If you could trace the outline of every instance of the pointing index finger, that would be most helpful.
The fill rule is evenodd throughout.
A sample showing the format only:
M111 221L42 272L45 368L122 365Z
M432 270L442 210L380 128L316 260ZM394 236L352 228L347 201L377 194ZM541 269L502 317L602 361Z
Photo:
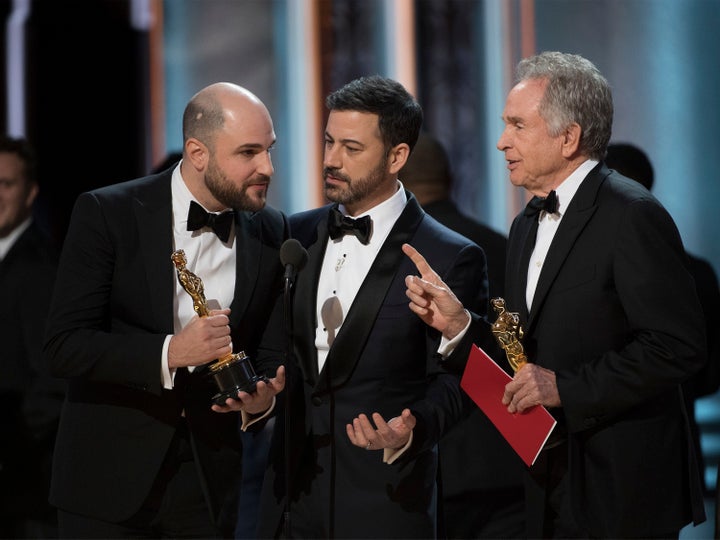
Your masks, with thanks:
M420 274L420 277L424 280L434 283L438 278L437 274L434 271L429 265L424 257L413 247L409 244L402 244L402 250L411 260L415 265Z

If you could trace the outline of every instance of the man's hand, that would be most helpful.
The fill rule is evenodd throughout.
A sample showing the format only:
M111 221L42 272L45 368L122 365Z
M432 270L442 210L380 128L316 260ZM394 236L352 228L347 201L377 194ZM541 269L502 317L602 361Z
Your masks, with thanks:
M253 415L264 413L269 409L273 402L273 398L284 389L285 383L285 370L284 366L279 366L276 373L275 377L271 378L266 381L257 381L255 393L248 393L243 391L239 391L236 399L228 398L223 406L214 404L211 408L216 412L236 412L241 411Z
M405 294L410 300L409 308L420 317L423 322L441 332L446 339L451 340L461 332L469 322L469 316L462 304L452 291L429 265L424 257L409 244L404 244L401 249L412 260L421 276L407 276L405 280L407 289Z
M527 363L517 371L512 381L506 385L502 401L510 413L522 412L536 405L542 405L549 408L562 406L556 382L556 377L554 372L531 363Z
M171 337L168 349L168 365L171 370L180 367L203 365L232 353L232 346L230 333L229 320L230 308L214 310L206 317L195 317L178 333Z
M351 424L347 424L346 428L347 434L352 444L367 450L398 449L406 445L416 424L416 419L406 407L399 416L392 419L387 423L379 413L373 413L372 417L375 427L364 413L354 418Z

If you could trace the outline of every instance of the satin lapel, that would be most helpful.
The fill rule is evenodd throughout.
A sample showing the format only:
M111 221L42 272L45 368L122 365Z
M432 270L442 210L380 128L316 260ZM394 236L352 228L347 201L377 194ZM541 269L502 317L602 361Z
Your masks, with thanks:
M173 311L174 288L176 276L171 257L173 249L171 191L169 177L157 188L154 194L145 198L145 202L135 199L133 203L133 211L137 224L139 248L145 270L145 278L147 282L147 290L153 292L144 299L148 309L152 310L152 319L162 321L162 328L169 333L174 332Z
M249 214L245 212L236 212L235 219L236 245L236 275L234 293L231 309L230 322L232 328L238 325L244 316L250 301L251 295L258 277L258 273L262 263L261 258L262 253L260 233L259 214Z
M526 296L528 268L536 240L539 223L536 215L526 219L530 221L530 226L526 233L518 271L520 272L518 294L519 309L522 314L521 320L527 320L529 315L527 305Z
M389 288L405 255L401 249L402 244L411 240L424 215L414 196L409 196L408 203L386 239L368 273L329 352L324 369L330 369L330 386L335 387L343 384L352 373L375 323L376 318ZM327 377L320 377L315 392L322 392L327 390L328 381Z
M572 200L565 213L551 244L540 274L529 316L527 328L529 329L538 313L551 286L555 280L569 253L585 226L595 212L597 207L595 203L598 190L607 174L600 174L595 168L582 183Z
M537 229L537 216L528 217L520 214L515 223L515 228L509 240L508 249L506 278L507 282L506 291L506 305L509 310L520 313L522 322L528 319L528 311L526 306L525 293L527 282L527 274L529 261L534 246Z
M317 352L315 346L315 335L317 323L316 314L317 290L324 256L328 241L327 220L327 213L323 213L324 218L319 221L314 240L306 248L308 252L308 262L305 268L299 273L296 280L293 301L294 344L307 382L313 386L318 376L317 363Z

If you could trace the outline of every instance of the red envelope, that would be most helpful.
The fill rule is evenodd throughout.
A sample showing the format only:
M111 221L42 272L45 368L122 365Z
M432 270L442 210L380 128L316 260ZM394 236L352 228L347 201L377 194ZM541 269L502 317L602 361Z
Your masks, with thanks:
M556 424L556 420L552 416L543 406L536 406L521 413L510 413L501 401L506 384L513 379L480 348L473 344L461 382L461 387L487 416L503 436L528 466L533 464Z

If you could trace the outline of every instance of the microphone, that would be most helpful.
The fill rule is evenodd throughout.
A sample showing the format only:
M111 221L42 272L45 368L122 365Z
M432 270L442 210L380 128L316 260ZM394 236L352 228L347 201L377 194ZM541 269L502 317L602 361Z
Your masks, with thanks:
M293 281L297 273L303 268L307 261L308 257L308 253L298 240L292 238L287 240L281 245L280 252L280 259L285 269L285 279L288 281Z
M285 269L285 281L283 305L285 327L287 340L285 345L284 360L287 369L293 350L293 321L292 296L291 291L294 280L297 274L306 264L308 257L307 251L297 239L292 238L285 241L280 248L280 260ZM287 375L285 393L284 453L285 469L285 501L283 517L283 524L284 538L291 539L290 510L291 487L290 474L291 453L290 442L291 431L290 427L291 397L291 376L290 371L286 371Z

